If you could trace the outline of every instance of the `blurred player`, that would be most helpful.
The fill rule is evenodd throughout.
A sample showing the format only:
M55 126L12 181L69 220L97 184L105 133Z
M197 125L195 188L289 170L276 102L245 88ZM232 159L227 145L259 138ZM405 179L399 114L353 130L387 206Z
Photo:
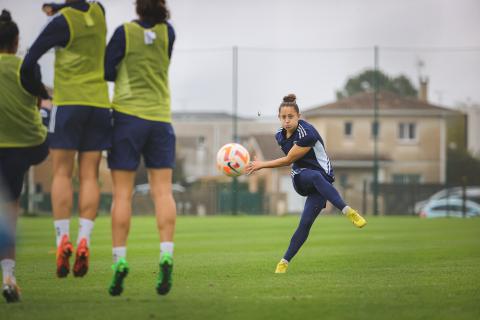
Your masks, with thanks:
M169 13L164 0L136 0L136 9L139 19L125 24L117 28L108 45L106 57L106 80L115 82L115 91L112 104L113 110L114 126L112 147L108 157L109 166L112 171L113 189L112 226L114 273L109 292L112 296L120 295L123 290L123 282L129 270L126 258L126 244L129 231L132 208L132 196L136 171L142 155L148 171L151 194L154 202L158 229L160 236L160 267L156 288L158 294L163 295L168 293L172 285L173 257L173 240L176 217L176 208L172 193L172 171L175 159L175 135L171 123L170 96L168 80L168 73L173 44L175 36L173 28L167 21Z
M8 302L14 302L19 301L20 295L14 271L15 267L15 232L17 219L19 211L19 200L23 184L24 177L30 166L38 164L45 159L48 154L48 147L46 143L47 130L42 124L42 120L37 106L38 98L45 99L51 99L41 81L39 67L36 63L33 67L33 77L29 83L22 80L19 72L22 61L16 54L18 49L19 30L8 11L3 10L0 17L0 157L0 232L2 236L0 240L0 263L3 274L3 295ZM52 105L47 100L43 104L47 107Z
M269 161L252 161L246 168L246 173L250 174L264 168L273 168L292 165L292 180L295 190L301 195L307 197L299 225L292 238L288 249L276 268L275 273L285 273L291 260L295 255L308 237L311 226L320 212L325 207L327 199L352 221L355 226L362 228L366 223L365 219L358 214L355 210L347 206L333 185L334 179L333 169L326 152L323 140L315 128L307 122L300 119L300 114L295 95L291 94L284 97L279 109L279 119L282 126L275 137L282 150L287 156Z
M44 5L43 9L50 15L54 14L49 22L32 45L24 60L21 71L22 78L29 79L33 76L34 66L41 56L51 48L55 48L54 106L49 126L49 141L53 164L52 202L57 249L56 274L61 278L66 277L71 269L69 259L73 251L73 246L70 240L69 231L73 197L72 179L75 159L78 158L79 190L79 229L75 262L73 268L74 277L82 277L88 272L90 238L97 212L100 195L98 180L98 172L102 150L108 149L111 144L111 116L107 85L104 79L104 58L106 43L106 28L104 8L97 2L87 2L83 0L68 0L62 5Z

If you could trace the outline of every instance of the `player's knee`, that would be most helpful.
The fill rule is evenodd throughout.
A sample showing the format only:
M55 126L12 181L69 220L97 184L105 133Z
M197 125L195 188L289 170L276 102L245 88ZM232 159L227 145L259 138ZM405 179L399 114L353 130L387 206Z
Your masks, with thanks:
M90 170L83 170L79 172L79 177L80 183L84 182L89 183L95 183L95 185L98 181L98 177L99 175L98 170L94 169Z
M121 205L129 204L131 203L133 195L131 190L129 189L114 189L113 192L113 199L114 203L123 204Z
M171 188L156 188L151 190L150 195L151 196L153 201L159 201L163 202L168 201L173 201L173 193Z

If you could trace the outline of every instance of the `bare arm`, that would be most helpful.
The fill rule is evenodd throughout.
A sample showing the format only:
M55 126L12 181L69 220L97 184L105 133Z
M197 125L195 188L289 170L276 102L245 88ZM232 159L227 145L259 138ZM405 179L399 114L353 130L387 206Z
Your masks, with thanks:
M247 176L258 170L265 168L273 168L287 166L291 165L291 164L304 156L312 147L302 147L294 145L286 156L274 160L266 161L257 161L255 160L249 163L246 168Z

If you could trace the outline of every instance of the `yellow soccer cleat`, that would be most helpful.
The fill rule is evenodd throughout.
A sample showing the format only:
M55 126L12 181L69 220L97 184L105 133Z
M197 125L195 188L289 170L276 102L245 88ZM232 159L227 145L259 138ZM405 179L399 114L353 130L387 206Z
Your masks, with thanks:
M358 212L351 208L349 208L348 213L347 211L346 215L352 222L356 227L360 228L364 227L367 223L366 221Z
M276 268L275 273L286 273L288 266L288 262L286 262L282 260L278 263Z

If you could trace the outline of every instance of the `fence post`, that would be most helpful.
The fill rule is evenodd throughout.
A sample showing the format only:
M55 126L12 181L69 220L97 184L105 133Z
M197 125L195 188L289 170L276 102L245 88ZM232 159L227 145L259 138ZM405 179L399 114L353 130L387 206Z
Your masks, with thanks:
M367 208L367 180L363 180L362 198L362 213L365 214L366 214Z
M464 176L462 178L462 217L465 218L466 218L466 190L467 178L468 177Z
M446 193L447 199L447 203L446 208L447 206L447 218L451 217L450 216L450 189L448 185L447 186Z
M410 213L413 215L415 215L415 201L416 184L415 182L411 182L409 186L410 192L410 196L411 206L409 206L411 211Z

